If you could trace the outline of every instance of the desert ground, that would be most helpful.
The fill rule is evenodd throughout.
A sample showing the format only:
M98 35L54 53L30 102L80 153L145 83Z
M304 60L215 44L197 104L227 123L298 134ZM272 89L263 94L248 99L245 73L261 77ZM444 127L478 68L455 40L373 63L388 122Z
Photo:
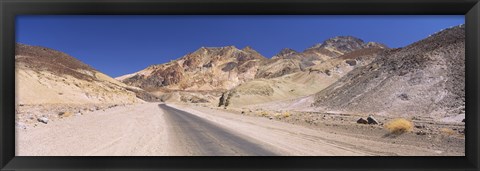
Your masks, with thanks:
M187 104L144 103L139 104L114 106L67 117L59 117L45 124L40 122L32 122L16 129L17 137L16 155L21 156L163 156L213 156L318 156L442 156L446 155L461 156L465 154L463 134L454 132L430 131L444 128L460 130L465 126L460 124L430 124L425 121L416 121L416 131L399 135L392 135L380 125L371 125L355 124L357 116L331 115L333 114L315 115L322 118L311 117L306 113L294 113L287 117L280 117L273 115L259 115L254 111L243 111L239 109L227 109ZM424 135L416 133L423 130L428 133Z

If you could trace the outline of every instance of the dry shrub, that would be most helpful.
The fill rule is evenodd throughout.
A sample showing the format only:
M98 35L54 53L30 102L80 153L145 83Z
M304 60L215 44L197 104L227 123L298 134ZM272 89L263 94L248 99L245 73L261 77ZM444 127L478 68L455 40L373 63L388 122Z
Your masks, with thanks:
M439 130L441 131L440 132L443 134L447 135L451 135L455 134L455 131L449 128L443 128Z
M265 117L269 116L269 113L265 111L262 111L260 114L261 117Z
M72 116L74 114L71 112L65 111L67 112L59 112L59 114L58 114L61 118L68 117Z
M391 121L386 124L385 123L385 127L390 133L397 134L403 134L401 133L411 132L413 129L413 124L412 122L407 120L403 118L398 118Z
M288 112L283 112L285 113L275 113L273 116L278 119L282 119L290 117L292 115Z

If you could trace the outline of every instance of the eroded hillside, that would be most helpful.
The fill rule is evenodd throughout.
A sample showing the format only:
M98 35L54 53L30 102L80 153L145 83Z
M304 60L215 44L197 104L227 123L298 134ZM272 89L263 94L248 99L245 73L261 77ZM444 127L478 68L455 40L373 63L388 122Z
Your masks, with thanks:
M465 113L465 27L463 25L444 30L427 38L400 49L391 50L377 58L371 64L355 69L335 83L315 95L315 101L313 105L317 110L328 111L351 112L363 113L368 112L386 115L403 116L428 116L434 118L443 118L454 117Z
M270 59L264 57L249 46L240 50L233 46L208 48L203 47L178 59L165 64L154 65L135 73L122 76L117 79L129 85L140 87L159 96L166 101L174 99L186 102L204 102L218 105L218 99L222 94L235 92L236 94L233 99L235 105L245 105L276 100L289 99L317 92L331 84L354 68L360 66L368 64L375 55L389 48L379 43L371 42L367 43L360 39L350 36L339 36L328 39L301 52L286 48ZM246 100L251 97L256 100ZM205 95L205 91L211 92ZM272 91L266 94L265 91Z
M72 104L95 103L104 103L117 104L142 102L142 100L137 98L134 92L125 90L128 86L98 71L65 53L46 48L21 44L16 44L16 51L15 59L16 69L16 93L17 103L21 105L28 104Z
M257 69L265 58L250 47L247 47L241 50L233 46L211 48L203 47L192 53L186 55L169 63L157 65L153 65L139 72L116 78L127 84L139 87L149 91L157 91L163 88L171 90L225 90L230 89L239 84L253 79Z

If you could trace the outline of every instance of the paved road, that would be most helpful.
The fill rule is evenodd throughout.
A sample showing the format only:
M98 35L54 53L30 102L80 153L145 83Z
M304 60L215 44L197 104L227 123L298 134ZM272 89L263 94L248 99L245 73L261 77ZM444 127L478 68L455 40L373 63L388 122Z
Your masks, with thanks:
M238 135L209 121L187 112L170 107L164 104L157 105L163 110L171 133L175 134L170 141L174 144L176 144L176 151L181 151L186 154L191 155L223 156L244 155L269 156L276 155L275 153L260 146L258 142L254 142L254 140L249 140Z

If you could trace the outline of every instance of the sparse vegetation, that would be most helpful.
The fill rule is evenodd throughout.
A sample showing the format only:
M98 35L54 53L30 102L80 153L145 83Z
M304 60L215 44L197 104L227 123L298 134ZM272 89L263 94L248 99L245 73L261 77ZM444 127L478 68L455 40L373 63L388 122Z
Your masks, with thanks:
M403 118L398 118L391 121L386 124L385 123L385 127L390 133L395 134L400 134L408 132L411 132L413 129L413 123L410 121Z
M58 114L61 118L68 117L72 116L74 114L71 112L68 111L64 112L59 112Z
M279 119L282 119L290 117L292 115L288 112L285 112L271 113L267 111L262 111L257 113L259 115L257 116L263 117L267 117Z
M440 131L442 134L447 135L451 135L455 134L455 131L450 128L441 128Z
M266 117L269 116L269 113L265 111L261 111L263 112L260 112L260 116L262 117Z

